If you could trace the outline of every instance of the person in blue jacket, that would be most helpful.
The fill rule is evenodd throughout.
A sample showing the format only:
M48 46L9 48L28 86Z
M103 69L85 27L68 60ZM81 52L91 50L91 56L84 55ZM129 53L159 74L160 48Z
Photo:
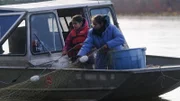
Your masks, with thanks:
M107 55L108 51L115 50L122 50L123 46L124 43L125 45L125 40L123 35L119 29L114 25L110 24L110 21L109 16L105 15L95 15L92 19L93 24L93 28L90 29L88 33L88 35L86 39L83 44L83 45L77 55L80 57L85 55L89 53L90 52L92 48L96 47L98 49L100 48L101 50L97 52L96 57L95 63L95 67L98 69L106 69L108 66L108 62L109 56Z

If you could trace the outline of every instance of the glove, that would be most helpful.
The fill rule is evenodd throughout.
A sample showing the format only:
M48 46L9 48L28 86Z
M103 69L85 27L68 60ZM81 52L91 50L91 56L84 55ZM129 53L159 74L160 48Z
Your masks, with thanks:
M107 53L109 50L108 46L106 45L107 44L103 45L101 51L100 49L100 53Z
M87 62L88 60L88 56L86 55L82 56L79 58L79 60L82 64L83 63Z

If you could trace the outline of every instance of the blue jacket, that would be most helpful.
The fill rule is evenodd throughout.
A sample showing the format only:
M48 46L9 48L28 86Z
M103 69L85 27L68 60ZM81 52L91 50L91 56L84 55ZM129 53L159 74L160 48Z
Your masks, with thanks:
M90 29L88 33L88 36L84 42L83 46L82 47L78 53L78 56L82 56L85 55L90 52L93 47L96 47L97 49L102 47L103 45L107 44L107 45L110 51L111 50L121 50L123 45L125 42L124 36L123 36L121 32L115 25L109 24L108 25L105 30L102 34L101 36L100 36L93 34L93 29ZM98 52L97 54L96 61L96 68L100 68L101 69L106 68L108 62L108 58L107 53L102 53Z
M91 48L95 46L96 48L100 48L104 45L107 44L109 49L117 50L121 50L122 46L125 42L124 36L122 34L119 29L115 26L111 24L110 24L102 34L102 36L99 36L92 34L92 30L91 28L88 34L88 36L84 42L84 44L80 50L78 54L80 56L86 55L89 51L90 53Z

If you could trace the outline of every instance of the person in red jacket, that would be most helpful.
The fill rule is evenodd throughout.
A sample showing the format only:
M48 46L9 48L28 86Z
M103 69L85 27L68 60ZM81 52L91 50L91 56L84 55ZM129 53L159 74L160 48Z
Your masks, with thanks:
M63 49L62 55L67 55L68 53L68 55L71 59L74 62L77 58L77 54L79 51L82 45L82 44L85 40L87 36L89 28L88 25L87 21L80 15L76 15L72 17L72 22L71 20L73 27L73 28L70 32L65 41L65 45Z

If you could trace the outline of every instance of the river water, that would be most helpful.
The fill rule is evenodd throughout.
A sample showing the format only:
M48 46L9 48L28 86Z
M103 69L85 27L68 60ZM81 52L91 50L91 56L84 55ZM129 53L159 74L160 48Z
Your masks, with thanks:
M124 35L129 46L129 47L133 48L142 47L147 47L146 54L151 55L165 56L172 57L180 57L180 16L118 16L118 21L121 29ZM150 99L142 100L138 99L135 101L180 101L180 95L179 97L180 89L180 88L178 88L174 90L163 95L161 95L159 99Z
M118 21L122 31L130 47L146 47L147 49L146 53L150 55L170 56L173 57L180 57L180 45L177 43L180 43L180 16L151 16L153 17L145 16L118 16Z

